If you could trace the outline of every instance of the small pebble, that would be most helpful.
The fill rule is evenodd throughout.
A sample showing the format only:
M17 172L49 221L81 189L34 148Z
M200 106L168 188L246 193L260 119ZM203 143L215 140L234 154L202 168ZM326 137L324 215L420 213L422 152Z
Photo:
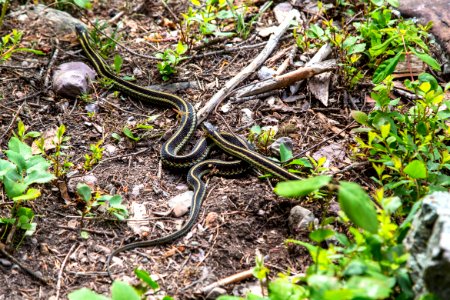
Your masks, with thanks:
M12 266L12 264L9 260L1 258L0 259L0 264L5 267L9 267L8 268Z

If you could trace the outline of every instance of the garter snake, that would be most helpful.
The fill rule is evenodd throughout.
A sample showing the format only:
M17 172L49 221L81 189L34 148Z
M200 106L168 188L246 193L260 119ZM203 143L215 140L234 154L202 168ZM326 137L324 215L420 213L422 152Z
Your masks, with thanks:
M100 55L91 46L87 30L82 26L76 25L76 32L83 51L99 75L108 79L112 82L113 88L133 98L156 105L170 107L178 111L181 116L180 125L173 135L162 145L161 158L164 164L172 167L183 168L190 168L187 177L187 182L194 191L190 213L187 221L182 228L171 234L156 239L130 243L114 250L110 253L105 264L108 274L112 279L109 268L112 257L121 252L140 247L147 247L171 242L186 234L193 226L198 216L203 198L205 197L206 186L201 177L211 173L222 175L232 175L241 173L251 165L270 173L283 180L301 179L284 169L272 161L252 150L247 142L229 133L220 133L210 124L206 122L203 126L209 139L203 138L198 141L190 153L184 154L180 153L192 137L197 126L197 119L196 112L192 104L175 95L142 87L122 79L114 73ZM212 159L205 160L213 144L207 140L212 141L223 150L241 160L227 161Z

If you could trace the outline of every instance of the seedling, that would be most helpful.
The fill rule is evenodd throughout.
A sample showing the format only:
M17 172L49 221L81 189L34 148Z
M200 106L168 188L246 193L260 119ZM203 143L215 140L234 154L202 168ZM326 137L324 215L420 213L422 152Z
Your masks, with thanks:
M23 206L24 203L38 198L41 194L40 190L31 186L50 182L56 177L47 170L51 164L40 155L33 155L31 148L17 137L12 137L8 144L8 150L4 151L8 160L0 159L0 181L3 185L6 196L14 202L8 217L0 217L0 226L1 240L8 244L12 243L17 230L24 230L21 241L25 235L32 235L37 225L33 222L34 214L32 210Z
M163 80L166 81L170 79L170 76L176 73L175 67L185 58L182 56L187 50L187 46L180 42L179 42L175 50L170 49L166 49L163 53L156 53L156 57L161 59L162 61L157 64L157 67L161 75Z
M95 165L99 163L103 156L103 151L106 149L99 147L103 144L103 140L101 140L95 144L91 144L90 146L90 150L91 154L85 154L84 159L85 157L85 161L83 167L86 170L90 170Z
M96 192L94 196L92 196L93 192L89 186L83 183L79 183L77 186L77 193L82 201L83 208L82 213L83 218L87 216L91 215L94 209L100 206L104 206L109 214L113 215L115 217L119 220L125 220L128 216L128 211L122 203L122 197L119 195L100 195Z
M0 61L5 61L11 58L12 55L17 52L30 52L37 55L45 55L42 51L28 48L24 47L20 47L20 44L23 34L22 32L15 29L13 29L11 33L1 37L0 44ZM2 5L2 8L6 9L7 4L6 3ZM0 28L1 26L1 22L2 18L0 20Z
M64 123L57 128L55 138L51 142L54 146L54 150L51 154L47 154L45 147L45 139L42 137L35 141L37 147L42 155L52 162L53 173L57 178L61 178L63 176L73 167L73 163L69 160L70 158L65 151L70 148L67 144L71 137L65 136L66 128Z

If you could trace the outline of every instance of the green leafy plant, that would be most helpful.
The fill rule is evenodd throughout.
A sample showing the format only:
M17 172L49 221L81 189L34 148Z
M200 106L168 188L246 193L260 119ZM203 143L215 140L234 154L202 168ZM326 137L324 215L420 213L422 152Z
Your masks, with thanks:
M194 0L190 0L192 6L189 7L187 12L182 14L183 19L181 27L183 32L182 41L190 46L195 40L200 40L205 36L211 35L220 36L231 36L235 34L232 32L224 32L221 30L222 24L217 20L225 20L233 17L232 12L228 9L226 0L208 0L204 1ZM196 30L199 34L194 34Z
M31 138L36 138L40 136L42 134L39 132L33 131L27 132L26 128L23 122L22 122L19 118L18 123L17 133L15 132L12 134L21 141L24 142L26 139Z
M35 141L37 147L42 155L44 155L52 164L53 173L57 178L61 178L63 176L73 167L73 163L70 161L70 156L64 151L70 148L67 144L71 137L65 136L66 128L64 124L62 124L56 129L56 133L54 138L51 142L54 147L54 151L48 155L45 146L46 140L42 137Z
M85 161L83 167L86 170L90 170L95 165L99 163L103 156L103 151L106 150L100 146L103 144L103 140L101 140L95 144L91 144L90 147L90 154L85 154L84 159L85 157Z
M0 41L0 61L5 61L11 58L12 55L17 52L30 52L37 55L44 55L43 51L28 48L26 47L20 47L20 43L22 39L23 33L15 29L13 29L11 33L3 36ZM4 3L3 8L8 4Z
M307 249L313 261L304 275L296 276L289 276L285 274L280 274L268 283L268 296L261 296L250 294L244 299L252 300L305 299L317 300L328 299L412 299L414 295L406 267L406 261L408 256L401 243L405 229L409 226L412 218L408 217L400 226L395 224L393 215L401 206L401 202L398 197L384 197L382 188L375 192L373 198L379 206L377 210L370 197L359 185L349 182L332 183L330 176L320 176L298 181L282 182L277 185L275 192L279 195L285 197L302 197L322 189L327 189L332 193L337 190L337 195L342 211L339 219L342 224L349 225L349 220L358 227L350 226L347 235L331 228L320 228L310 233L311 243L289 239L285 242L291 247L297 245ZM240 300L245 298L223 296L218 300ZM321 247L325 242L328 247Z
M355 21L340 27L333 19L324 19L321 24L312 24L307 28L300 26L293 31L295 36L298 46L305 50L319 46L324 43L331 43L336 52L340 66L340 74L344 84L353 89L357 84L370 70L374 70L372 81L376 84L381 82L389 75L393 73L398 63L413 56L417 57L428 65L434 70L440 70L439 63L428 54L429 49L426 43L428 39L428 31L431 27L431 23L424 26L415 23L411 20L406 20L395 16L389 6L398 7L398 1L357 1L356 5L364 5L366 18L363 22ZM347 10L353 5L344 1L339 1L337 8L342 7ZM320 12L324 13L323 5L319 5ZM360 68L363 64L367 66L367 70Z
M112 53L113 53L116 47L118 41L120 41L121 37L118 33L118 26L113 28L109 31L108 37L103 36L100 31L104 31L108 29L109 25L107 22L101 22L96 20L94 24L93 28L89 33L91 39L101 55L106 58Z
M257 125L253 125L255 126L252 126L249 133L248 138L249 141L254 143L257 148L263 150L264 152L268 152L268 148L274 141L277 131L274 127L270 127L270 126L262 128Z
M148 118L144 121L138 123L131 128L127 127L128 126L123 127L122 131L125 136L130 139L136 142L140 140L145 137L148 133L154 129L154 126L149 124L150 123L154 121L158 116L157 114L156 116L152 116ZM113 134L112 137L117 140L120 141L120 136L117 135L119 134Z
M69 300L121 300L125 299L130 300L137 300L146 299L145 293L151 290L155 291L159 290L159 286L157 282L153 280L148 272L140 269L135 269L135 275L140 281L137 286L132 286L126 283L119 281L115 280L111 286L111 297L107 297L96 293L90 289L84 288L71 292L68 296ZM169 296L164 296L161 300L173 300L173 298Z
M119 195L101 195L97 193L93 196L93 192L89 186L83 183L79 183L76 190L78 195L83 202L81 203L83 204L82 217L90 216L94 210L100 206L105 207L108 213L114 216L119 220L123 220L128 217L128 211L125 205L122 204L122 197Z
M447 145L449 140L447 120L450 115L449 103L444 101L444 95L442 89L431 75L425 73L420 75L417 81L412 82L408 80L405 83L418 97L414 105L408 108L400 104L400 99L391 99L390 95L393 85L391 76L387 78L384 83L375 87L371 95L376 103L375 110L368 115L362 112L353 112L353 118L363 126L355 131L360 134L356 139L359 148L354 148L355 156L368 159L376 172L377 176L371 178L384 187L386 191L391 191L405 200L416 201L430 190L442 190L450 184L450 178L446 173L449 169L450 149Z
M236 31L241 38L246 39L250 33L252 28L263 13L272 5L272 1L267 2L260 8L258 13L256 14L247 22L246 19L247 6L244 3L243 6L238 8L233 5L232 1L226 0L227 4L230 11L232 15L235 20L236 26Z
M48 170L51 164L40 155L33 155L31 147L22 141L17 137L12 137L8 143L8 150L4 151L8 160L0 159L0 179L7 197L13 201L13 205L10 211L9 216L0 218L1 240L8 244L12 242L17 230L24 231L22 238L33 233L37 225L32 222L34 217L34 212L29 208L23 206L26 202L38 198L41 194L40 190L32 186L37 184L41 184L49 182L56 178Z
M166 49L163 53L156 53L156 57L162 60L157 65L159 72L162 76L162 79L165 81L169 80L171 75L176 73L175 67L184 59L183 55L187 50L187 46L180 42L177 45L175 50L170 49Z

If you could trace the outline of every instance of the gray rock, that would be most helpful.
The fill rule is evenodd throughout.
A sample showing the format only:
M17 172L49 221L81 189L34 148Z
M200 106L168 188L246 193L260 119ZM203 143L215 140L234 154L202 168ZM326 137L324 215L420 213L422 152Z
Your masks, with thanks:
M269 68L265 66L262 66L259 70L257 74L259 79L262 80L270 79L271 78L275 75L276 71L273 69Z
M288 150L292 151L293 149L293 141L291 138L287 137L281 137L277 139L269 146L269 148L274 155L279 155L280 145L283 144L285 145Z
M253 113L250 109L246 108L242 108L244 109L241 109L241 120L242 124L247 125L252 124L254 122L253 117Z
M99 109L98 102L93 102L95 103L90 103L85 106L86 111L92 113L98 113Z
M290 213L288 220L290 230L294 233L309 232L310 226L311 223L315 224L316 220L316 219L313 213L309 210L301 206L297 205L298 206L294 206L291 210Z
M74 193L76 192L76 188L79 182L80 183L84 183L90 187L92 189L90 190L95 190L95 186L97 185L98 179L93 175L87 175L80 177L76 177L70 178L67 184L67 185L69 192Z
M87 65L81 62L71 62L62 64L58 67L54 73L53 78L53 90L58 94L65 97L74 98L84 93L87 93L90 89L90 81L94 80L96 73Z
M168 203L169 207L173 208L173 213L175 217L180 217L187 213L191 205L192 200L194 193L191 191L187 191L183 193L178 195L177 195L169 200Z
M411 229L404 241L404 245L406 249L411 255L408 261L408 266L410 270L411 279L414 284L413 289L418 299L421 294L429 292L433 293L441 299L447 299L450 294L450 194L446 192L434 192L423 199L422 207L418 212L413 220Z
M288 2L284 2L276 5L273 10L275 17L278 23L281 24L286 18L289 13L293 8L291 4Z
M5 267L11 267L12 265L12 264L9 260L1 258L0 259L0 264Z
M47 31L49 29L55 33L55 36L62 36L74 32L75 25L87 26L83 22L73 17L68 13L63 11L51 8L46 5L41 4L35 5L22 5L15 11L10 13L10 17L17 18L21 22L26 22L30 23L34 25L34 21L37 20L37 26L42 27L46 27ZM39 29L35 28L37 30Z

